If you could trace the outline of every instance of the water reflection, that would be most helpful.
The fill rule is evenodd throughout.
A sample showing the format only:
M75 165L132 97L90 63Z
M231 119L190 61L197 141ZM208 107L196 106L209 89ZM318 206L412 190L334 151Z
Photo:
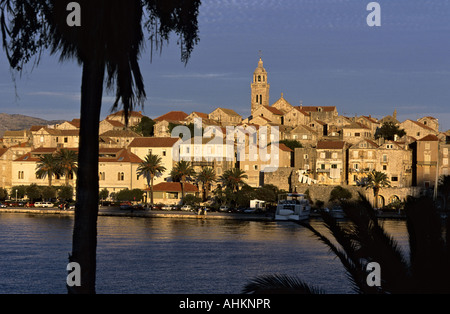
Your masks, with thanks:
M249 279L259 275L280 273L298 276L307 282L321 287L328 293L352 293L342 265L323 244L313 237L309 231L293 223L189 219L173 219L159 218L151 219L112 217L98 217L98 258L97 291L101 293L239 293ZM10 214L0 214L0 293L65 293L65 268L71 247L73 219L69 217L33 216ZM404 221L385 221L386 229L406 248L407 240ZM322 232L327 233L320 221L311 221L315 228Z

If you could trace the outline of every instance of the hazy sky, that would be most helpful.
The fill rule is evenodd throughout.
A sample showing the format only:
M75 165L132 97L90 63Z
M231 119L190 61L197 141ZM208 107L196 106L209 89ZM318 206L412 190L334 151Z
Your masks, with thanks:
M271 87L270 96L271 105L282 95L293 105L322 105L337 106L339 113L351 116L364 114L382 117L397 109L399 120L415 119L429 114L439 119L443 131L450 129L450 0L390 0L378 1L381 7L381 27L369 27L366 22L368 0L204 0L200 10L199 22L201 39L186 67L180 61L180 52L173 35L171 45L164 47L162 55L155 54L150 64L149 48L140 61L148 97L143 113L154 118L172 110L195 111L210 113L217 107L231 108L246 118L250 113L250 86L253 72L257 65L260 49ZM0 112L24 114L49 119L70 119L79 117L81 70L75 63L59 64L56 56L44 56L37 68L28 67L28 71L17 79L17 97L3 52L0 58ZM114 99L114 94L104 96L102 118L108 114Z

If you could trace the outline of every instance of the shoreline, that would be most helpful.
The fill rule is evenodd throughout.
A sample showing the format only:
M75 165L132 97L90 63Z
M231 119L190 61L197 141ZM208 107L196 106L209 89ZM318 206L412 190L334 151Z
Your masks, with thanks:
M100 207L99 209L98 216L111 217L145 218L171 218L194 219L212 219L231 220L254 221L275 221L272 213L265 214L226 213L214 212L208 212L207 215L199 215L194 212L172 211L161 211L139 210L132 211L130 210L122 210L118 208ZM75 214L74 210L45 209L27 208L0 208L0 213L26 214L37 215L49 215L72 216ZM398 219L403 220L406 218L404 214L390 213L381 213L376 216L380 219ZM320 214L316 213L311 213L310 218L320 218Z

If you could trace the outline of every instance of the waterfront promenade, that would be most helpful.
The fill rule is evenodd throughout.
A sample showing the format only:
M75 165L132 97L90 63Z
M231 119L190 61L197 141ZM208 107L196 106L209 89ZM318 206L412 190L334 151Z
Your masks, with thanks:
M236 213L208 212L207 215L199 215L195 212L179 211L142 210L122 210L118 207L99 207L99 216L127 217L148 218L171 218L194 219L208 219L231 220L264 221L270 221L274 220L274 216L272 213L258 214ZM55 215L74 216L74 210L62 210L55 208L46 209L38 208L26 208L15 207L11 208L0 208L0 213L16 213L38 215ZM378 218L385 219L405 219L405 215L394 212L384 212L378 214ZM320 213L311 213L311 218L320 218Z

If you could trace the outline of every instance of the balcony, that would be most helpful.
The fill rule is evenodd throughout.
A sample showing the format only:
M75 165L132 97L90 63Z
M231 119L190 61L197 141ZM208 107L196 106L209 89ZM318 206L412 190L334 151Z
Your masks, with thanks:
M417 165L424 166L437 166L437 162L435 161L417 161Z

